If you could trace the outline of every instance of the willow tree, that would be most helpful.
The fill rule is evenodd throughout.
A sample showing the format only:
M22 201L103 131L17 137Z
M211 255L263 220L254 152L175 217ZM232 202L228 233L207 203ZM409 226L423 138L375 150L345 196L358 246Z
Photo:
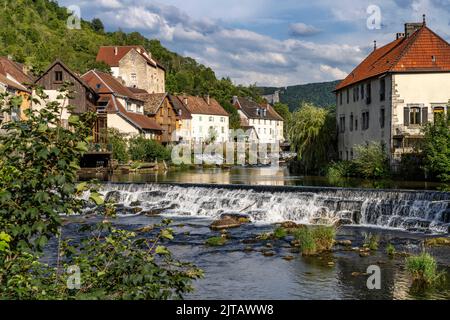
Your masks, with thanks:
M302 169L307 173L312 171L316 172L320 172L335 155L336 139L335 113L330 109L321 108L305 102L298 110L293 113L289 126L288 132L288 136L293 148L298 155L297 158Z

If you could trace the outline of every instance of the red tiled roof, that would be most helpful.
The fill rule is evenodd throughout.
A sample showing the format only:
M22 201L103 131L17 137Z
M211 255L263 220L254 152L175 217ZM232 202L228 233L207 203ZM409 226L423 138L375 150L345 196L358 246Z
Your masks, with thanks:
M136 100L142 101L144 100L134 93L128 88L122 84L116 79L112 75L96 70L92 70L80 77L89 84L89 86L99 94L109 94L113 93Z
M359 65L337 86L335 90L339 90L356 83L389 72L421 72L425 71L432 72L439 72L450 71L450 44L449 44L425 25L408 37L402 37L374 51Z
M20 84L7 78L6 76L0 73L0 83L1 83L7 86L7 87L22 91L29 92L29 91L27 88Z
M230 116L223 108L214 98L210 98L209 105L206 99L202 97L186 96L177 96L178 99L189 112L191 114L217 115L218 116ZM185 103L185 99L187 99L187 104Z
M188 109L185 106L183 102L178 99L178 97L170 95L168 95L168 97L174 108L177 112L178 115L176 116L180 119L192 119L192 116Z
M111 67L118 67L120 61L130 50L134 49L150 64L156 67L157 66L163 69L165 69L157 60L152 57L150 58L142 52L146 52L145 47L134 45L136 46L104 46L100 47L97 56L96 61L100 62L104 62ZM117 54L115 53L117 48Z
M142 130L159 131L163 132L163 128L154 120L142 114L139 114L127 111L120 102L116 99L114 95L110 95L109 101L106 107L107 112L111 114L118 114L133 125L138 128Z

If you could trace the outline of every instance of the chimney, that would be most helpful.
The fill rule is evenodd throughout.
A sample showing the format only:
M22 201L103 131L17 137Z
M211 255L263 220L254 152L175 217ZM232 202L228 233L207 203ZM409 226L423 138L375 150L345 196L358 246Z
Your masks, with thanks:
M187 105L188 107L188 98L186 97L184 97L183 101L186 107Z
M396 36L397 41L399 38L401 38L405 37L405 33L397 33Z
M116 47L118 46L114 47L114 53L116 57L118 54L118 47Z
M237 96L233 96L232 104L234 105L238 103L238 97Z
M377 42L378 41L374 40L374 51L378 50L377 49Z
M405 37L410 37L415 32L424 26L424 24L422 23L406 23L405 26Z
M205 99L208 105L210 105L210 96L208 93L205 97Z

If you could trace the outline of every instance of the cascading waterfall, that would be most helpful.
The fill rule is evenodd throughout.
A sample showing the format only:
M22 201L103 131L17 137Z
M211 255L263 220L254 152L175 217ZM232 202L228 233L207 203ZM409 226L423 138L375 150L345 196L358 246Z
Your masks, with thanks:
M342 221L347 223L404 229L419 232L449 233L450 223L450 193L423 191L405 191L296 187L245 186L142 184L104 184L101 191L107 201L118 203L118 214L129 214L142 210L142 212L158 210L163 214L199 217L217 218L224 213L243 213L249 215L255 223L274 223L288 220L308 224Z

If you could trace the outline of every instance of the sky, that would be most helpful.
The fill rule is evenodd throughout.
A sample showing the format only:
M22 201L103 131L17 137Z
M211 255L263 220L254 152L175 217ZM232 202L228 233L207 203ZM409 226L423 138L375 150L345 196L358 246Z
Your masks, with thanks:
M139 31L149 38L158 40L169 49L185 56L189 56L212 68L219 77L229 77L237 84L252 84L281 87L285 86L342 79L373 50L375 40L379 47L395 39L396 33L404 31L404 22L421 22L425 13L428 26L448 41L450 40L450 0L317 0L311 1L291 0L96 0L58 0L64 6L77 5L80 9L81 17L86 20L96 17L102 20L107 30Z

